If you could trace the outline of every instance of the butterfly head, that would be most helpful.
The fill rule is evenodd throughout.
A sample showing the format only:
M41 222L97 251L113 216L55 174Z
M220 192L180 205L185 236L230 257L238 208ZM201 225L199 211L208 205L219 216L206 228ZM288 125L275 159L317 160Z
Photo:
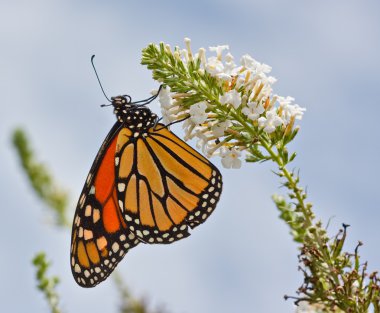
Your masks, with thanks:
M134 105L130 96L128 95L119 95L121 96L111 97L111 104L114 108L116 110L129 109L133 107Z

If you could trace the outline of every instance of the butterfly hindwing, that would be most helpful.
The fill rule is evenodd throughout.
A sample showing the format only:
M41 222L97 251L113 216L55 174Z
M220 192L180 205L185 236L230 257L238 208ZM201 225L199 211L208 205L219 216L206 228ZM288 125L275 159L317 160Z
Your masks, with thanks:
M118 137L115 159L116 171L116 179L118 203L130 230L143 242L152 243L170 243L190 235L188 230L189 226L193 228L204 222L213 211L220 197L222 186L221 174L215 166L162 125L158 124L157 126L142 134L137 135L127 128L121 130Z
M118 133L120 128L120 124L116 123L104 142L97 156L91 169L79 200L74 217L71 248L71 266L74 277L78 284L84 287L92 287L96 285L107 278L129 249L134 246L139 242L134 234L129 232L126 224L119 209L115 184L114 160Z

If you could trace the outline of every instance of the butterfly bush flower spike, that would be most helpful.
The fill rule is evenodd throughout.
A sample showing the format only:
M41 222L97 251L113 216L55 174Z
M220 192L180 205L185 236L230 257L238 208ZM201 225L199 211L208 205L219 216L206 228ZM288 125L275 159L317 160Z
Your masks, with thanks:
M185 132L185 140L196 139L197 145L207 157L218 156L222 159L222 164L227 168L240 168L242 158L252 162L268 160L270 156L268 148L274 146L281 148L294 138L298 130L293 121L301 119L305 109L292 103L294 99L290 97L283 97L273 94L273 85L277 80L268 74L273 70L269 65L258 61L247 53L239 58L239 64L235 63L235 58L229 49L229 45L220 45L209 47L208 51L201 47L195 55L191 52L190 39L186 38L184 49L176 47L172 53L164 44L148 46L143 53L143 63L153 70L153 78L163 83L167 87L161 91L160 101L165 123L187 118L183 125Z

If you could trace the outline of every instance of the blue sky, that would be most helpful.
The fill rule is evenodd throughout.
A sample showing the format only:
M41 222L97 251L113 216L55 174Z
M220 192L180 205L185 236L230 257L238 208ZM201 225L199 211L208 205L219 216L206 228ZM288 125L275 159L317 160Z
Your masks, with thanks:
M62 305L66 312L117 312L118 297L111 279L89 291L78 287L71 276L69 265L69 231L55 230L46 214L46 210L31 191L22 174L10 144L10 132L18 125L26 128L39 155L70 193L74 208L89 168L101 143L114 121L111 110L98 107L104 100L89 62L91 54L97 54L96 62L105 88L110 96L128 92L135 99L143 99L157 86L148 70L140 65L140 50L151 42L164 41L172 45L183 45L183 37L191 37L194 49L220 44L229 44L235 57L248 53L273 67L272 73L278 80L274 87L276 93L295 97L298 104L307 108L298 137L290 147L299 153L293 166L301 168L301 179L308 189L317 216L325 222L333 217L329 231L334 235L342 221L351 225L348 244L351 249L361 239L365 244L362 250L363 261L368 259L372 270L380 269L380 255L378 247L380 208L378 203L380 146L378 121L380 113L378 91L380 87L380 4L376 1L328 0L313 1L259 1L237 0L176 2L172 1L58 1L37 0L32 2L15 0L0 2L0 147L0 176L3 222L0 231L2 281L0 285L2 308L8 312L48 312L47 305L35 288L34 273L30 261L37 251L45 250L54 264L50 272L62 276L59 291L62 296ZM297 271L297 246L291 242L287 227L280 221L270 197L274 192L283 192L271 170L275 168L270 163L259 165L244 165L242 170L222 170L224 177L224 191L217 209L206 223L194 231L190 238L168 246L145 246L131 251L118 268L135 295L147 295L153 304L164 304L172 313L235 312L294 312L293 304L282 299L283 294L293 294L301 282L301 275ZM154 103L151 108L158 111L158 105Z

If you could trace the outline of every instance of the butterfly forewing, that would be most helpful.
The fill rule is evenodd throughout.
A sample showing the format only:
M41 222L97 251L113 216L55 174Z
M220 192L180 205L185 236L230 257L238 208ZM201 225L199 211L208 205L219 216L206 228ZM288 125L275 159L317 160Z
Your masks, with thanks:
M114 162L117 139L120 128L120 124L117 122L105 140L97 156L91 169L77 206L74 218L72 234L71 253L71 266L74 277L78 284L84 287L92 287L96 285L107 278L129 249L134 246L139 242L134 234L129 232L118 205L117 195L115 185L115 179Z
M162 125L160 124L144 133L136 135L130 130L125 128L119 133L115 163L116 167L116 179L118 203L130 230L142 241L149 243L170 243L185 237L189 236L188 227L194 228L205 221L214 209L220 197L222 186L221 174L215 166Z

